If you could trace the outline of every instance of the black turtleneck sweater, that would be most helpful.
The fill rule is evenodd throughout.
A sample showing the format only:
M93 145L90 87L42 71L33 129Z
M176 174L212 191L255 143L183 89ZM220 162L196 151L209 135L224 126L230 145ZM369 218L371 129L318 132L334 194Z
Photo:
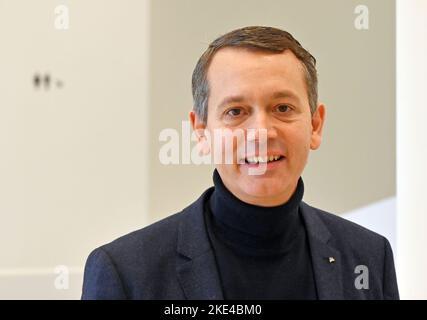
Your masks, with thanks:
M303 197L304 189L302 178L299 179L295 192L287 202L281 205L273 207L264 207L248 204L235 197L224 185L216 169L213 175L213 179L215 188L209 200L206 204L205 217L209 237L212 244L223 288L224 299L317 299L309 248L304 224L299 212L299 205Z

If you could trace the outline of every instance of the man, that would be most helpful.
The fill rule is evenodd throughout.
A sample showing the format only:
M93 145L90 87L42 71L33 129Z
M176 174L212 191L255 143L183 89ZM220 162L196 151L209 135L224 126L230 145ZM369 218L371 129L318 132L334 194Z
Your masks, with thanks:
M140 230L118 239L93 251L86 263L82 299L399 299L392 253L389 243L385 238L351 222L310 206L302 201L304 186L301 176L310 151L320 147L326 107L317 101L317 76L314 58L287 32L271 27L247 27L230 32L211 43L196 65L192 79L194 106L189 118L197 134L202 154L211 154L217 146L208 136L216 130L243 131L246 145L251 141L255 144L254 151L239 152L242 143L233 138L232 148L233 158L231 163L217 163L213 176L214 186L204 192L198 200L180 212ZM266 146L265 153L261 153L262 144ZM254 172L262 166L262 172Z

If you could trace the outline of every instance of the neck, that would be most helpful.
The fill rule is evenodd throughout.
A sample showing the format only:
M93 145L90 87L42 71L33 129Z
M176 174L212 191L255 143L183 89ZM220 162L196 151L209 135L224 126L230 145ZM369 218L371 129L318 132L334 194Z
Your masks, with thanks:
M270 196L264 197L266 196L254 196L243 192L237 189L230 185L225 181L221 181L224 185L235 197L244 202L255 206L266 207L275 207L284 204L289 201L289 200L295 192L297 188L298 181L289 186L286 190L281 193Z
M211 202L212 210L217 219L230 226L243 232L255 235L268 236L273 236L281 233L286 226L295 222L298 215L298 208L303 196L304 188L302 178L300 178L294 191L288 199L278 205L272 206L260 206L258 203L252 204L250 202L244 201L232 193L224 184L216 169L213 175L215 190L211 198Z
M245 192L238 188L228 180L220 178L222 185L237 198L245 203L257 206L264 207L272 207L279 206L289 201L289 200L295 192L297 188L298 183L301 178L290 182L284 191L272 195L266 196L260 196L249 194ZM216 168L214 171L214 179L216 175L220 177L219 173ZM271 192L265 192L265 194L271 194ZM267 184L266 188L270 187Z

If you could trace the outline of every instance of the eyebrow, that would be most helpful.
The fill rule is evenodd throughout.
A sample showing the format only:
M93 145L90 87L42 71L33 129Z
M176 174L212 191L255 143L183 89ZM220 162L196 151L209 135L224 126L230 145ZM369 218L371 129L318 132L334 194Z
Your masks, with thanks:
M245 97L241 95L237 95L235 96L229 96L224 98L218 106L218 110L222 109L229 104L234 103L240 103L244 101L245 101ZM298 96L292 91L288 90L284 90L282 91L278 91L273 93L271 96L272 99L287 98L291 98L296 100L300 103L300 100Z

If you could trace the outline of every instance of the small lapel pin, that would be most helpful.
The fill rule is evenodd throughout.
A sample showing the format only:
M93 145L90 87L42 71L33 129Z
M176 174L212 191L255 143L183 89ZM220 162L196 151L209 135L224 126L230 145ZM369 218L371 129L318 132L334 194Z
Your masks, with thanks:
M328 258L329 262L330 264L331 262L331 264L335 262L335 258L334 257L330 257Z

